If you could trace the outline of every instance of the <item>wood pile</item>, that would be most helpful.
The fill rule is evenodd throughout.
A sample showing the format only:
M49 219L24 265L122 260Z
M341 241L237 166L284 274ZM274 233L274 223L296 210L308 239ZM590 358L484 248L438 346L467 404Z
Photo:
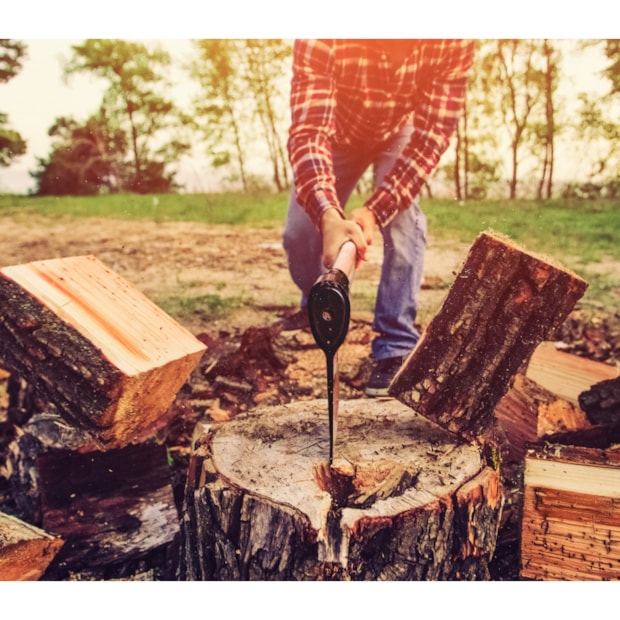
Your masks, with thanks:
M52 536L55 544L46 546L45 561L23 574L62 579L77 569L102 567L139 558L171 543L178 532L178 515L171 485L171 473L165 448L155 442L158 431L171 423L174 409L170 406L204 353L205 346L137 290L91 255L49 260L3 268L0 273L0 366L13 376L25 379L45 408L28 422L29 431L20 431L16 459L9 464L23 490L14 494L24 499L23 510L34 526L41 527ZM0 548L0 558L12 552L13 546Z
M324 382L324 371L310 378L299 372L276 327L246 329L235 349L230 336L194 338L92 256L46 261L0 270L0 368L0 386L23 399L26 378L27 399L13 407L12 417L35 404L36 414L19 427L8 464L18 515L0 515L0 567L12 565L18 549L20 573L0 573L0 579L67 579L76 574L115 579L148 566L150 556L171 564L165 579L406 579L487 579L503 536L517 536L523 579L616 579L616 501L613 490L620 430L616 419L617 368L594 360L610 353L591 329L582 339L593 360L558 350L552 342L571 321L571 309L585 289L585 282L548 258L532 254L491 230L479 236L442 307L391 387L395 399L359 399L365 368L360 360L344 363L339 441L333 469L327 466L327 404L315 396ZM183 498L175 496L171 483L170 457L158 439L175 424L187 424L196 419ZM174 398L200 362L189 406L201 412L182 418L183 402ZM353 319L349 335L366 351L370 336L368 326ZM557 488L557 469L575 465L575 487ZM311 335L300 333L291 337L303 354L314 347Z
M585 363L580 358L548 348L540 350L530 363L531 373L541 381L560 388L568 407L572 407L577 415L565 416L559 409L551 416L548 409L540 411L538 437L526 444L523 480L523 502L521 518L521 576L528 579L543 580L618 580L620 576L620 439L619 409L615 391L620 384L618 369L610 365L594 362Z

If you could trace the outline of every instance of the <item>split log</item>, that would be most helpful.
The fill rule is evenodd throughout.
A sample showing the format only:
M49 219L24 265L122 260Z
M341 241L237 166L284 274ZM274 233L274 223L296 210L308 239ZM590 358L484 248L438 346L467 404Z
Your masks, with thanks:
M587 287L586 282L548 258L526 252L503 235L487 230L476 239L440 310L430 323L419 343L405 362L389 388L390 394L440 426L475 441L492 425L495 406L508 389L512 378L532 354L535 348L557 330Z
M50 574L61 575L67 572L112 565L138 559L170 543L179 532L179 520L171 483L171 474L164 446L142 445L107 451L82 454L68 451L48 451L37 458L37 469L40 482L42 523L45 530L62 537L65 543L50 567Z
M578 405L580 394L595 384L618 377L618 367L590 359L560 350L551 342L545 342L536 348L528 363L526 373L528 377L557 395Z
M538 580L618 580L620 576L620 447L616 445L605 449L586 448L545 443L531 448L526 455L524 481L525 485L521 543L521 577Z
M34 581L39 580L63 545L63 540L23 521L11 515L0 513L0 581Z
M202 343L149 300L133 286L109 269L92 255L34 262L0 269L0 365L26 379L74 425L90 433L94 444L101 449L121 447L148 439L165 421L165 416L177 393L199 361L206 348Z
M478 447L468 444L392 399L341 401L334 467L327 466L329 439L326 400L314 400L252 410L227 423L197 426L190 464L181 527L181 554L179 577L184 580L406 580L489 579L488 564L493 554L504 496L497 473L486 465Z

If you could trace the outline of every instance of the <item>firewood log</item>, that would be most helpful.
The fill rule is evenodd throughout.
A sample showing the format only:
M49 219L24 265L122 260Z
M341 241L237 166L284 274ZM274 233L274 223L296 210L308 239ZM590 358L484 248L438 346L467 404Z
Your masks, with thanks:
M90 433L94 444L101 449L121 447L148 439L163 422L173 400L204 353L205 346L134 287L91 255L41 261L0 269L0 365L26 379L73 424Z
M63 539L52 535L11 515L0 513L0 581L36 581L42 576L64 543Z
M494 408L509 387L511 379L528 360L537 346L556 331L588 286L586 282L549 258L529 253L504 236L493 231L486 231L477 238L439 311L432 320L420 341L405 362L389 388L390 394L439 425L472 441L478 440L492 425Z

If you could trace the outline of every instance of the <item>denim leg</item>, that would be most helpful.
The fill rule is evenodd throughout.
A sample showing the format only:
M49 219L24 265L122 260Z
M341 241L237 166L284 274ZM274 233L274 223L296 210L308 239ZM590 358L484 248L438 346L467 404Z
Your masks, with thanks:
M283 235L283 246L287 256L289 272L293 281L301 291L300 308L307 307L309 293L311 288L322 271L321 261L322 243L321 235L303 208L297 201L294 188L290 195L287 216L285 223Z
M384 254L380 281L377 293L373 329L378 334L372 342L372 355L375 360L407 355L417 343L420 336L414 325L417 313L418 296L422 281L427 232L426 218L419 206L419 195L409 208L399 213L382 231L384 243ZM408 127L400 133L380 155L375 164L375 184L379 184L384 175L393 167L395 160L409 139L412 127Z
M310 289L324 270L321 263L322 245L322 236L303 208L298 204L294 189L290 195L287 215L283 235L283 246L287 256L289 271L294 282L301 291L300 308L306 308ZM343 150L333 149L333 163L336 182L336 190L340 204L344 207L360 178L371 162L371 156L363 158L359 154Z
M417 313L418 299L423 273L424 256L426 244L426 218L420 209L417 199L410 208L402 212L387 226L382 229L384 244L384 256L374 315L373 330L378 334L372 342L372 357L377 360L391 357L407 355L419 341L419 334L414 325Z

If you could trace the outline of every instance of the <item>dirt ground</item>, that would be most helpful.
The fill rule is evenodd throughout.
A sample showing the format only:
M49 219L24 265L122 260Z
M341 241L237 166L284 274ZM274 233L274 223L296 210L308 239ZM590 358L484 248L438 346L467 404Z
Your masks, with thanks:
M277 318L278 314L293 309L298 300L298 293L289 276L282 247L280 230L215 226L193 223L162 223L117 221L104 219L62 220L49 221L37 218L19 221L0 217L0 267L53 258L92 254L129 281L157 303L172 297L190 298L205 295L217 295L223 298L243 298L245 309L226 321L227 328L264 325ZM426 285L422 295L420 315L421 319L433 312L466 254L468 247L462 244L436 243L431 239L428 247L425 272ZM367 300L374 292L379 280L382 252L380 235L370 248L369 259L357 272L352 292L352 310L363 313L371 310ZM195 318L184 317L184 323L191 331L212 329L213 325L202 325L199 312Z

